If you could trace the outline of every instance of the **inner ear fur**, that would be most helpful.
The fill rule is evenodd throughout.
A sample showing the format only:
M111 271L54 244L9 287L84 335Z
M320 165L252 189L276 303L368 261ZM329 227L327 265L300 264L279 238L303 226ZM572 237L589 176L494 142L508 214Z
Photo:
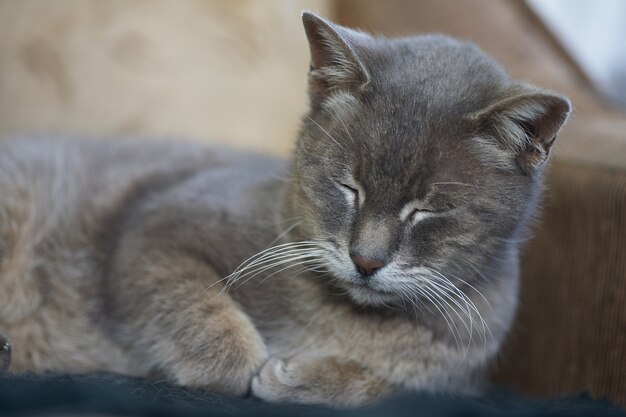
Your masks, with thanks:
M336 90L355 90L367 84L369 77L364 65L358 57L355 48L358 39L366 39L368 35L336 25L310 12L303 12L302 17L304 27L309 44L311 58L309 76L309 89L312 94L326 94Z
M571 105L568 99L561 95L528 87L524 87L471 116L471 119L477 122L482 134L486 134L494 138L498 144L513 152L519 166L526 174L533 174L547 159L551 149L561 128L567 119L571 109Z

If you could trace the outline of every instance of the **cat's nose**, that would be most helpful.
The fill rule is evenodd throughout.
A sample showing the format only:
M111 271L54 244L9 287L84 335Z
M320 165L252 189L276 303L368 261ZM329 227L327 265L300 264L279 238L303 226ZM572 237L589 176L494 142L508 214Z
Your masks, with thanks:
M362 276L366 277L370 276L379 269L385 265L383 261L376 259L371 259L361 256L353 254L350 254L350 258L351 258L357 270Z

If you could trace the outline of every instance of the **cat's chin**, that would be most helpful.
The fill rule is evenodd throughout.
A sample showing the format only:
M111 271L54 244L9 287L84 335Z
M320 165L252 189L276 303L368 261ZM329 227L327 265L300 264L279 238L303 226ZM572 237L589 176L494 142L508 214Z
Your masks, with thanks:
M397 298L394 294L377 290L367 285L360 285L348 284L346 287L347 292L351 300L358 305L371 306L384 306L394 302Z

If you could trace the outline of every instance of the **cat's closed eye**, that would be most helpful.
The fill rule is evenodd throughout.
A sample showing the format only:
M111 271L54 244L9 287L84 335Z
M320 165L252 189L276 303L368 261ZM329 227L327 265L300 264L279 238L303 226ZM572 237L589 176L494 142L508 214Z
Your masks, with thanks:
M447 206L441 209L416 200L406 205L400 212L399 220L403 222L407 222L414 225L430 217L437 216L448 211L453 208L451 206Z
M359 200L359 190L356 188L352 186L340 181L336 181L336 183L351 204L357 204Z
M434 206L424 206L412 207L412 209L409 213L404 219L414 225L427 218L435 216L440 216L450 212L454 210L455 206L449 203L440 207Z
M415 225L417 223L437 213L433 212L435 211L425 208L416 208L407 216L407 220L411 222L411 224Z

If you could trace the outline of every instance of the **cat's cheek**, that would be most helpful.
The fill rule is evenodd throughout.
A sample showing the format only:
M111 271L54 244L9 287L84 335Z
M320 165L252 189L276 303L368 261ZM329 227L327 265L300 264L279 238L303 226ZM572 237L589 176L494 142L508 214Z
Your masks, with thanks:
M451 239L450 234L455 234L454 226L455 222L445 218L428 218L412 226L404 235L403 245L409 254L408 256L423 261L434 261L446 252L446 242Z

